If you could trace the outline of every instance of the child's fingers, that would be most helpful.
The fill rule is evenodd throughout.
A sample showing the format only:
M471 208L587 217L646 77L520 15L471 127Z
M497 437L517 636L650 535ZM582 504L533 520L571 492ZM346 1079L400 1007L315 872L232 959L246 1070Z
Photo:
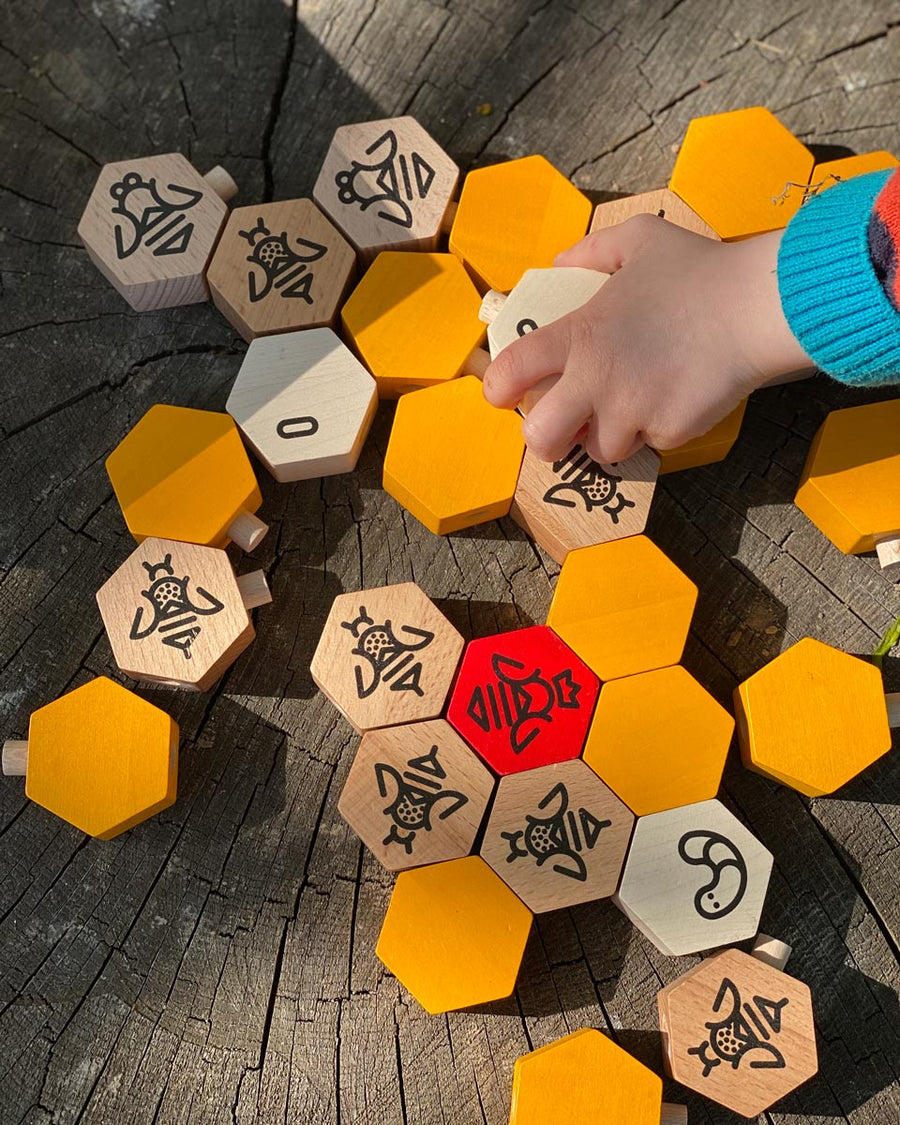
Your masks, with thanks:
M527 333L507 346L487 368L483 380L485 398L496 407L513 408L519 404L528 389L548 376L561 373L564 369L569 346L568 333L562 322L557 322Z
M617 225L592 232L572 247L556 256L554 264L560 266L588 268L611 274L620 269L627 259L651 237L658 235L665 222L655 215L637 215Z
M606 464L622 461L636 453L645 443L633 427L616 423L611 418L595 415L590 420L583 442L586 451L593 460Z
M542 461L553 461L564 457L571 449L590 418L592 406L569 384L562 380L543 395L526 416L522 425L522 434L532 454Z

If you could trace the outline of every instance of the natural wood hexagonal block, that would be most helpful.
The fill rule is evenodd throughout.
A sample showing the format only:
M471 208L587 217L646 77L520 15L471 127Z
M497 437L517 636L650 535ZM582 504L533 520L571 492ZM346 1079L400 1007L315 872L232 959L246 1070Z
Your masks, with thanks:
M717 794L734 727L734 719L680 664L614 680L603 687L583 752L584 760L639 817L712 798Z
M478 855L399 873L377 945L376 954L428 1013L435 1014L501 999L512 994L532 922L532 913Z
M485 329L478 316L481 298L462 264L451 254L383 252L378 256L342 308L341 317L344 330L376 380L381 398L394 398L411 389L443 383L468 370L473 351L483 342Z
M731 948L699 963L659 993L658 1004L667 1070L679 1083L744 1116L754 1118L815 1074L818 1066L810 988L759 958Z
M636 927L666 955L680 956L744 940L756 935L767 890L773 861L771 853L717 800L709 800L638 818L615 901Z
M239 208L232 213L224 229L206 275L214 304L247 341L261 336L303 328L333 326L341 301L355 270L355 252L310 199L294 199Z
M316 684L358 731L435 718L440 715L455 674L463 646L463 638L416 584L409 582L340 595L334 601L309 669Z
M96 598L118 668L137 679L206 691L253 641L255 634L248 610L272 600L261 570L236 578L226 552L217 549L152 537L145 539L97 592Z
M634 815L582 760L570 760L501 777L481 847L481 856L536 914L611 896L616 889L634 823Z
M203 178L180 153L172 153L107 164L102 168L78 226L78 234L94 264L137 312L205 301L210 296L204 273L227 214L226 203L238 190L226 172L218 167Z
M638 535L570 552L562 567L548 616L548 623L603 681L675 664L680 661L697 597L697 587L646 537Z
M263 500L235 423L228 414L158 404L150 408L107 458L106 468L129 529L139 543L149 536L224 547L232 540L247 551L257 545L268 528L254 514Z
M765 108L757 106L693 119L688 127L674 166L669 188L700 216L725 240L739 239L783 228L800 207L815 161L810 151Z
M399 400L385 459L383 481L385 490L435 534L447 534L501 517L509 512L524 451L520 418L514 411L496 409L485 401L480 380L474 376L464 376L449 382L408 393Z
M339 801L339 812L383 866L392 871L464 857L470 853L494 788L494 777L446 721L439 719L373 730L363 736Z
M105 677L98 677L32 713L27 742L5 743L3 749L3 773L25 775L26 796L89 835L105 839L112 838L173 804L176 799L179 728L166 713Z
M466 649L448 709L448 719L496 774L509 774L580 756L599 690L599 679L548 626L534 626L470 641Z
M743 764L810 797L833 793L889 750L891 746L890 725L880 670L873 665L811 638L803 638L737 687L734 696ZM900 712L893 716L894 725L900 724ZM897 711L896 695L889 698Z
M717 423L706 433L670 450L657 450L660 460L659 475L684 470L722 461L729 454L739 435L748 400L744 399L736 408Z
M658 189L653 191L626 197L599 204L595 209L590 228L591 232L614 226L640 214L655 215L692 232L717 240L719 236L711 226L670 189Z
M459 178L459 168L414 118L408 116L340 126L336 131L313 190L313 198L367 261L384 249L427 250L436 248L441 227Z
M353 471L377 410L376 385L368 372L330 329L320 328L260 338L251 343L225 405L251 447L277 481L288 482Z
M587 198L542 156L531 156L474 170L465 179L449 239L450 250L460 258L483 288L508 293L520 280L526 269L551 266L556 255L576 242L585 234L591 217L591 205Z

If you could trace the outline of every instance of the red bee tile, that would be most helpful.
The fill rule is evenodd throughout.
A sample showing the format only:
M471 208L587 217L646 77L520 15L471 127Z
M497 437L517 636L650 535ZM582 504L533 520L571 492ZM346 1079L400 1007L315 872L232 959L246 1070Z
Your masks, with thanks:
M447 715L449 721L496 773L503 775L576 758L582 751L601 683L585 663L547 626L535 626L472 641L467 647Z

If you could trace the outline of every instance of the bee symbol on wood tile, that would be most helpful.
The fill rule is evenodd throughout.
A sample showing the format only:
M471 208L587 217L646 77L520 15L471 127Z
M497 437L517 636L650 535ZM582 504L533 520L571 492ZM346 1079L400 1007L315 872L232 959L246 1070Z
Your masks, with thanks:
M415 199L424 200L430 191L436 171L418 152L412 151L408 157L403 153L398 153L399 145L394 129L389 129L365 149L364 155L376 157L371 164L351 158L351 169L339 171L335 176L339 202L348 205L358 205L362 212L380 203L378 217L407 229L412 226L413 214L409 204Z
M743 1002L738 986L727 977L722 981L712 1007L714 1015L730 1003L727 1013L722 1020L705 1022L710 1035L702 1043L688 1049L688 1054L697 1056L703 1067L702 1077L707 1078L714 1068L726 1061L736 1071L746 1057L751 1069L782 1069L786 1066L784 1054L769 1040L781 1032L781 1011L789 1002L787 996L776 1002L754 994L750 1002Z
M157 257L182 253L187 250L194 230L194 224L187 221L185 213L196 205L203 197L203 192L170 183L166 187L169 198L163 195L154 177L144 178L136 171L129 171L108 189L115 203L111 209L113 214L122 218L115 225L115 240L117 257L121 260L130 257L143 245L153 247L152 254Z
M224 603L200 586L193 594L189 591L190 576L176 577L171 561L171 554L167 554L159 564L142 563L150 578L150 586L140 593L148 600L152 609L152 618L144 625L145 607L142 603L137 605L129 636L131 640L143 640L158 632L163 644L180 650L187 661L191 659L190 647L201 633L201 627L195 623L198 617L215 615L224 609Z
M587 867L580 853L595 846L602 830L611 826L610 819L599 820L584 808L579 808L577 816L569 807L569 796L565 784L559 783L551 789L538 805L539 810L548 810L544 816L525 814L526 826L523 830L500 833L509 845L508 864L522 858L532 858L539 868L553 859L552 870L581 882L587 880Z
M373 694L382 683L388 683L391 691L410 691L420 696L424 694L420 684L422 665L413 654L427 647L434 638L433 632L406 625L399 628L409 639L403 640L395 634L390 619L378 625L367 613L365 606L360 605L358 617L350 622L342 622L342 627L348 629L357 640L357 644L351 651L351 655L360 657L366 664L358 663L354 669L358 696L362 700ZM363 671L368 664L368 675Z
M583 505L585 512L589 513L599 508L608 514L613 524L618 524L620 512L636 506L618 490L623 478L609 472L600 464L592 460L580 445L576 445L565 457L554 462L552 468L562 479L546 491L543 497L545 503L571 508L576 508L579 499Z
M309 263L320 259L327 253L327 247L307 239L298 237L293 241L307 252L299 253L292 246L286 230L274 235L266 225L263 218L259 216L256 226L249 230L239 232L239 236L247 241L253 250L246 258L253 268L248 272L249 297L252 303L262 300L275 290L284 298L301 298L309 304L313 304L313 297L309 294L315 276L309 268Z
M438 760L438 747L435 743L427 754L409 759L402 774L390 764L379 762L374 765L380 796L387 798L392 785L395 791L394 799L383 811L392 821L387 835L382 842L386 845L400 844L410 855L418 832L431 832L433 814L441 803L445 802L437 813L437 820L444 820L468 803L468 797L459 791L441 788L447 774Z

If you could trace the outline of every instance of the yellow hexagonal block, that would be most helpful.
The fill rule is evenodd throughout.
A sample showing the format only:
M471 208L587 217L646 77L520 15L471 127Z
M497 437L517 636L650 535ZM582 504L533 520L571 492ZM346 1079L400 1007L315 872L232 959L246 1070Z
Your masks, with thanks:
M739 435L747 404L746 398L730 413L704 434L692 439L680 446L669 450L657 450L660 458L659 475L684 470L722 461L730 452Z
M812 797L834 792L890 749L891 736L881 674L875 666L811 638L802 639L739 686L734 695L742 757L746 766Z
M868 153L855 155L821 163L815 165L810 180L810 187L822 191L845 179L875 171L884 170L896 167L900 163L897 158L887 151L881 150Z
M480 381L475 376L467 376L405 395L399 401L384 464L384 489L435 534L447 534L495 519L509 513L524 452L520 416L513 411L496 409L485 401Z
M875 550L878 540L900 537L900 398L833 411L828 416L814 438L795 499L797 506L842 552L855 554Z
M384 252L378 256L342 309L342 324L356 350L375 378L381 398L395 398L406 391L445 382L459 376L472 352L484 339L485 327L478 318L481 298L460 260L451 254Z
M676 664L681 658L697 596L697 587L644 535L631 537L573 551L568 555L560 574L546 623L605 681Z
M639 1125L660 1125L662 1105L662 1083L659 1077L600 1032L593 1029L581 1029L517 1059L514 1072L510 1125Z
M759 106L692 119L675 163L669 187L696 212L725 240L739 239L783 228L800 206L815 163L811 152L766 109Z
M588 199L542 156L535 155L474 170L465 179L449 240L450 250L460 258L483 288L507 293L517 284L526 269L551 267L555 256L585 236L591 217L591 205Z
M29 798L89 835L109 839L173 804L176 798L178 726L167 714L107 678L101 676L31 714L27 756L26 793Z
M532 913L478 855L399 873L378 942L377 956L429 1013L436 1014L504 998L512 993L532 922Z
M582 758L639 817L714 798L717 793L734 726L734 719L681 665L676 665L614 680L602 689Z
M228 414L159 404L151 407L106 459L106 468L129 529L139 543L150 536L224 548L232 538L242 546L254 547L267 528L252 515L263 501L235 422ZM253 526L247 539L240 530L245 523Z

